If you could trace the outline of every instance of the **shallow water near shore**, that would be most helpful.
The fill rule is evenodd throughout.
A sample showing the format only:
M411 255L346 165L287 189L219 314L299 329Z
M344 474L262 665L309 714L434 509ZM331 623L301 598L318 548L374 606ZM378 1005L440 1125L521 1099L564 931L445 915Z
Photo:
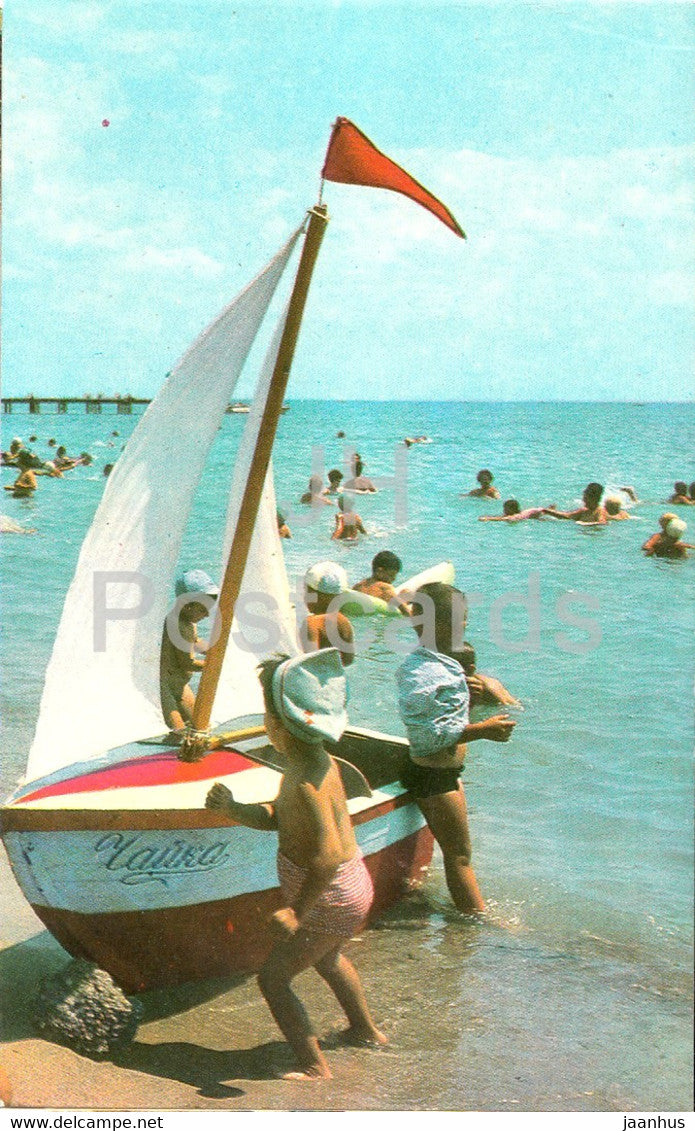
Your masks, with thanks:
M499 677L524 704L510 745L472 745L464 772L478 873L491 921L476 925L454 914L437 856L425 885L350 946L391 1046L384 1054L340 1049L330 1052L336 1078L307 1104L312 1109L555 1110L686 1110L691 1106L692 810L693 583L695 563L645 560L638 547L656 527L675 478L691 480L695 410L685 405L456 404L295 402L281 419L275 459L278 499L294 535L284 546L291 581L316 560L333 557L344 565L352 582L366 575L374 552L391 548L403 559L403 578L445 558L455 562L459 587L479 595L471 610L466 636L476 647L479 670ZM2 791L6 795L23 772L52 641L79 548L103 489L102 464L113 461L137 420L105 412L100 416L12 416L2 440L37 432L36 452L47 457L46 438L95 455L95 463L57 481L42 479L34 500L3 499L3 514L38 531L30 537L1 535L4 597ZM143 1024L130 1064L89 1068L90 1105L110 1108L110 1085L127 1078L136 1105L154 1107L290 1107L288 1086L263 1077L263 1063L283 1052L252 979L212 988L208 1001L172 994L176 1008ZM359 450L372 477L394 478L404 436L423 434L433 442L408 448L406 478L356 502L370 536L353 546L331 543L332 507L308 513L296 503L315 464L342 467L346 446ZM500 513L500 502L465 498L480 467L491 467L503 498L570 508L590 479L615 488L633 484L641 501L629 520L596 532L559 522L479 523L479 515ZM392 675L409 640L407 625L365 618L356 624L358 659L349 672L352 722L399 734ZM13 1023L19 985L31 987L25 939L44 939L32 949L35 971L60 959L9 877L4 884L1 973L9 979L3 1020L8 1059L31 1049L30 1031ZM227 415L222 423L182 552L182 565L199 565L217 576L226 479L245 418ZM334 1002L309 974L305 997L321 1034L338 1021ZM61 1106L46 1079L38 1106ZM695 509L686 540L695 541Z

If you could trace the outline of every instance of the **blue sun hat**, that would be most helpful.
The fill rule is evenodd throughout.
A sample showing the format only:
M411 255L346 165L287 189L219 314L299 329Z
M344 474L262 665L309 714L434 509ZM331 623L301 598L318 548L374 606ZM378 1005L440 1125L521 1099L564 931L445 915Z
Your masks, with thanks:
M175 587L176 596L182 596L186 594L201 594L215 598L219 597L219 589L205 571L198 569L191 569L186 571L176 580Z
M349 585L346 571L338 564L332 561L322 561L315 564L305 572L305 583L307 588L320 593L334 595L347 591Z
M319 744L326 739L337 743L347 726L347 686L339 651L333 647L288 659L278 666L273 675L271 689L273 704L282 723L293 736L309 744Z

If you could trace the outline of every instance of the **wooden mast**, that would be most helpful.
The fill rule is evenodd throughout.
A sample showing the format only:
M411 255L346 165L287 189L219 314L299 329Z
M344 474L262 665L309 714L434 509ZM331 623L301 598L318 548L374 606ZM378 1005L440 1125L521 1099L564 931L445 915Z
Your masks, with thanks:
M236 604L240 590L283 402L312 274L328 220L327 206L319 203L309 212L309 222L281 340L258 435L257 441L241 503L235 532L219 596L219 634L215 642L209 647L196 698L192 723L194 731L204 732L209 725L214 700L230 633ZM197 735L193 734L182 743L181 753L184 758L199 755Z

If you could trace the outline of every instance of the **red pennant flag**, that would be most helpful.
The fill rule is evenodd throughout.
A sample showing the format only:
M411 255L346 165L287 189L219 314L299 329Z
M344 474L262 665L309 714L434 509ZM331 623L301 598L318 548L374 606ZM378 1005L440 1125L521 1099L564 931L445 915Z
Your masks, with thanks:
M465 239L465 234L448 208L403 169L385 155L348 119L340 116L334 125L321 176L329 181L390 189L407 196L429 210L459 236Z

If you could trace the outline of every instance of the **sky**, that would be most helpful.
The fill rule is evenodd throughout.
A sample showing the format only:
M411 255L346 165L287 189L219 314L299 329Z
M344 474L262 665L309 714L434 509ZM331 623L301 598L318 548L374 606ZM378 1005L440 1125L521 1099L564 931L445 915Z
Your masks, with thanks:
M410 199L381 190L327 183L323 194L331 214L296 355L288 396L349 399L484 400L690 400L695 352L695 234L693 220L695 6L686 2L439 2L435 0L271 0L6 0L4 14L3 135L3 395L153 394L194 337L266 263L316 200L330 126L338 115L350 118L384 151L445 202L468 234L465 243Z

